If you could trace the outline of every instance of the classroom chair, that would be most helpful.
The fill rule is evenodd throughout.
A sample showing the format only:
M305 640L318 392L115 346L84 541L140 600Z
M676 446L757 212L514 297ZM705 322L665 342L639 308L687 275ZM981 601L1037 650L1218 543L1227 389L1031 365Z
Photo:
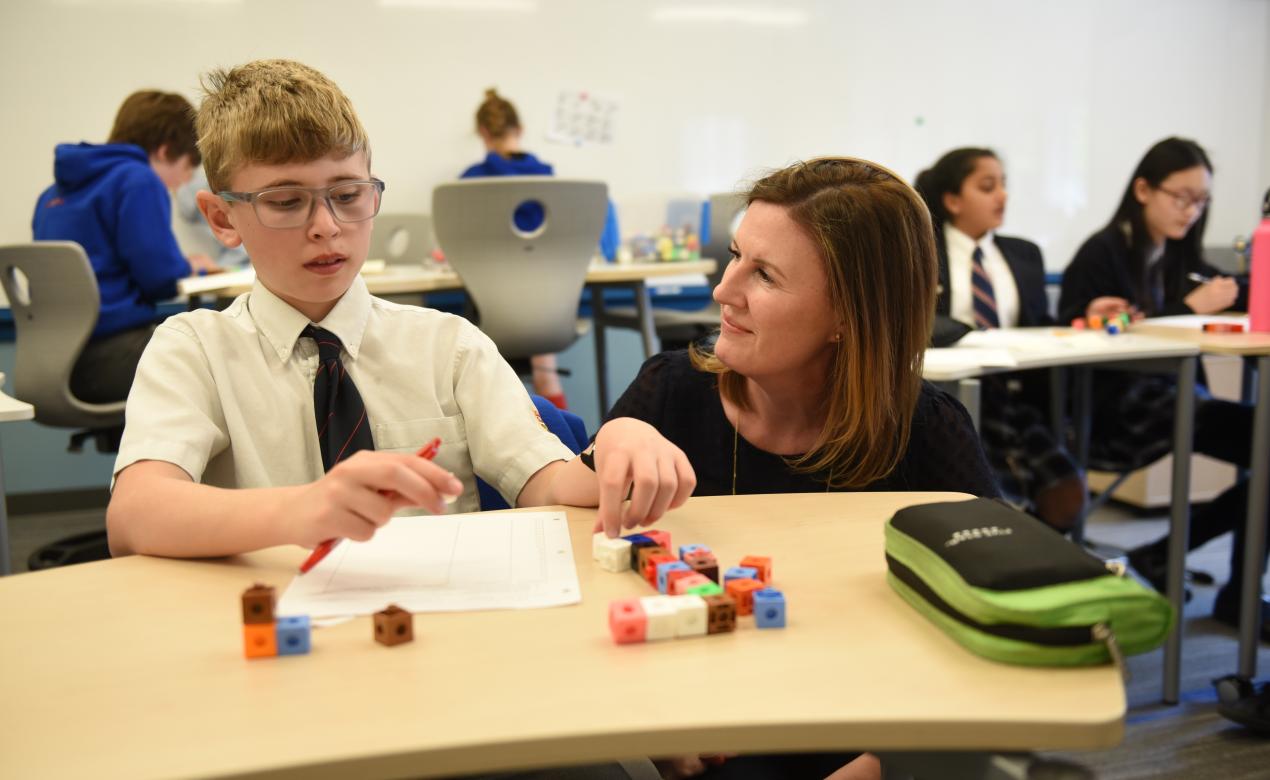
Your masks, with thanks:
M72 429L68 451L79 452L87 440L93 440L99 453L116 452L124 421L125 401L103 404L87 403L74 396L69 387L72 369L95 326L100 304L97 282L87 256L77 243L60 241L43 241L0 247L0 282L10 302L16 328L14 396L34 406L34 420L44 425ZM104 531L73 536L36 550L28 564L33 569L109 557Z
M479 327L493 340L502 355L515 365L534 355L556 353L571 345L579 336L578 307L588 268L604 225L607 206L607 187L605 183L534 176L462 180L437 186L433 191L432 214L437 239L449 265L459 274L477 313ZM528 233L516 227L513 216L522 204L537 202L546 218Z
M430 215L422 213L382 213L375 216L368 258L382 260L391 265L403 265L418 266L430 259L437 244L433 232L433 225Z
M744 194L735 193L717 193L709 196L702 208L703 242L700 256L717 261L717 269L706 278L710 290L717 286L731 258L730 247L735 227L746 206ZM654 325L664 348L670 349L686 347L690 343L710 334L719 327L720 311L718 304L712 301L703 308L695 311L686 311L658 307L654 312ZM607 327L640 329L639 321L635 309L631 307L611 307L606 310L603 324Z

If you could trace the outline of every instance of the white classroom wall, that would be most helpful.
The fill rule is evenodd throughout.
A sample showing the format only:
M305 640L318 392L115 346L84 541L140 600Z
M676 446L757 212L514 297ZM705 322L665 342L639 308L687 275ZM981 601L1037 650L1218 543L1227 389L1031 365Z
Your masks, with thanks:
M259 57L296 57L327 72L350 94L373 139L375 173L389 182L384 210L428 210L431 188L481 156L471 117L486 87L493 85L520 106L528 146L565 175L606 179L628 234L658 227L668 198L729 189L765 168L818 154L853 154L878 160L909 177L953 145L995 146L1007 163L1011 197L1005 230L1040 242L1052 270L1064 266L1084 236L1107 220L1137 159L1153 141L1173 133L1196 138L1210 150L1217 171L1207 244L1223 244L1252 230L1261 194L1270 183L1270 4L1265 0L963 0L959 2L792 0L762 2L689 0L8 0L0 6L0 98L6 183L0 190L0 243L28 240L32 203L51 177L51 148L56 141L103 140L119 102L136 88L157 87L196 96L199 72ZM620 101L614 144L576 148L545 139L559 91L582 88Z

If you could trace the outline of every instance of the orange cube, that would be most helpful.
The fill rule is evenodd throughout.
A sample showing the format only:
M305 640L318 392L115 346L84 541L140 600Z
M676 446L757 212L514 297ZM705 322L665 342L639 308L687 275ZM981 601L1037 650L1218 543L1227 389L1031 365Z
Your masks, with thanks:
M753 614L753 593L764 588L764 584L758 580L743 578L728 581L725 589L726 593L736 601L736 613L741 616Z
M647 555L642 573L644 578L652 587L657 588L657 565L661 563L677 562L679 558L669 553L664 552Z
M770 585L772 581L772 562L771 558L767 556L748 555L741 559L740 567L751 567L757 569L757 579L766 584Z
M247 659L277 657L276 629L274 622L268 623L249 623L243 625L244 654Z

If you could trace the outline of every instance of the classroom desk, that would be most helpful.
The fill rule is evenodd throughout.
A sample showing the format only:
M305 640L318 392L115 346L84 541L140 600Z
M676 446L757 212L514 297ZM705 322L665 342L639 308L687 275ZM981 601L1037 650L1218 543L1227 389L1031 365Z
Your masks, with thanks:
M948 385L956 383L954 390L963 403L973 403L972 418L978 424L978 376L1041 368L1074 369L1076 393L1073 406L1077 437L1076 459L1082 466L1087 463L1092 389L1091 369L1098 366L1121 369L1175 373L1179 379L1175 415L1170 530L1171 538L1182 540L1180 545L1170 545L1167 595L1177 614L1181 616L1184 602L1184 566L1190 519L1189 487L1194 417L1194 388L1199 346L1176 339L1145 333L1137 325L1132 332L1111 336L1087 332L1079 333L1069 328L1019 328L976 333L974 343L983 345L962 350L967 359L957 360L959 347L929 350L938 356L938 363L923 371L926 379ZM1164 645L1163 700L1171 704L1178 702L1180 688L1182 631L1180 619ZM978 363L979 348L1006 350L1015 361L1015 366L989 366ZM1083 541L1083 521L1072 532L1073 541ZM1056 395L1063 382L1053 382Z
M0 576L11 574L8 520L7 515L7 496L3 476L3 464L0 460ZM0 423L33 419L35 410L32 405L11 397L0 390ZM0 371L0 389L4 386L5 375Z
M627 289L632 292L637 312L645 360L660 351L660 342L656 333L649 280L693 274L708 275L716 269L716 262L711 259L665 263L641 262L625 264L593 263L587 270L586 284L592 291L592 304L597 315L593 319L600 417L606 415L609 409L608 396L606 330L604 315L604 289ZM449 267L398 265L388 265L381 271L362 273L372 295L411 294L463 289L462 279ZM254 269L182 279L178 284L180 295L213 295L220 298L232 298L249 291L255 279Z
M1121 741L1126 697L1116 667L1033 668L992 663L963 649L901 600L885 582L882 523L899 507L965 496L946 493L861 493L694 498L658 523L680 543L710 544L723 563L750 553L774 556L774 578L789 600L789 628L759 631L744 617L736 633L635 645L615 646L607 630L609 600L651 593L634 573L609 574L591 563L592 510L568 509L582 603L555 609L417 614L414 643L385 648L372 641L369 617L314 631L312 655L248 661L241 657L240 591L258 581L285 588L306 552L291 546L228 559L186 561L133 556L0 579L0 776L126 778L251 776L255 778L418 777L694 752L841 749L976 751L1109 748Z
M1252 455L1249 473L1249 500L1246 527L1244 566L1239 636L1238 673L1253 678L1256 673L1261 617L1259 609L1263 571L1267 512L1270 495L1270 333L1206 333L1197 325L1154 323L1146 321L1135 326L1135 330L1195 345L1203 354L1230 355L1253 359L1258 379L1252 436Z

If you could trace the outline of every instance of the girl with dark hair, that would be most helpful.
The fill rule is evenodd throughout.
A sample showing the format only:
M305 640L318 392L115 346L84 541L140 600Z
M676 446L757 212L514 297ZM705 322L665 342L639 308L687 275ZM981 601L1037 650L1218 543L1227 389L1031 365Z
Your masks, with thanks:
M1205 150L1192 140L1171 137L1154 144L1137 165L1111 222L1083 244L1064 273L1059 308L1062 319L1096 315L1111 317L1127 311L1136 317L1179 314L1208 314L1230 309L1247 309L1247 289L1203 261L1202 244L1213 169ZM1090 465L1112 471L1147 464L1171 450L1175 386L1172 378L1105 373L1095 383ZM1214 618L1237 626L1248 493L1244 479L1193 514L1190 549L1232 530L1231 578L1215 599ZM1198 385L1193 450L1247 469L1250 465L1252 410L1249 406L1210 398L1202 383ZM1154 584L1163 590L1169 537L1129 552L1130 564ZM1262 638L1270 638L1270 604L1262 603Z
M916 185L931 212L939 261L938 314L980 329L1053 325L1044 286L1044 266L1040 249L1032 242L995 233L1003 221L1007 197L1003 167L994 151L984 148L958 148L947 153L917 177ZM984 448L1004 493L1015 504L1033 513L1060 532L1071 528L1084 511L1087 491L1080 469L1046 424L1042 410L1048 407L1047 372L1031 372L987 377L982 382L983 399L980 431Z

